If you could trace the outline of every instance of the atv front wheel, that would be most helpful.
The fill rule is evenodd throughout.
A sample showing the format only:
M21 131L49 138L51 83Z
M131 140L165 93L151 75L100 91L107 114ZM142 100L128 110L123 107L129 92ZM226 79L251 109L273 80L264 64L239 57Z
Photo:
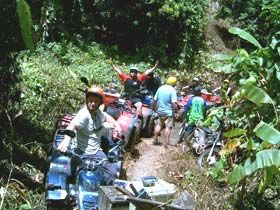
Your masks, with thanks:
M206 170L215 167L220 158L219 151L221 150L218 148L214 148L211 154L210 155L211 149L210 147L202 152L198 158L197 162L201 170Z

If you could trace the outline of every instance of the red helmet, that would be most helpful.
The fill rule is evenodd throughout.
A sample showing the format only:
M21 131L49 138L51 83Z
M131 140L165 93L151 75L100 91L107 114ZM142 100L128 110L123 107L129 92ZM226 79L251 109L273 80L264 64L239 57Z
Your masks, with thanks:
M86 91L85 96L86 94L86 98L90 95L94 95L99 97L101 101L101 103L103 103L104 95L103 89L97 86L93 86L89 87Z

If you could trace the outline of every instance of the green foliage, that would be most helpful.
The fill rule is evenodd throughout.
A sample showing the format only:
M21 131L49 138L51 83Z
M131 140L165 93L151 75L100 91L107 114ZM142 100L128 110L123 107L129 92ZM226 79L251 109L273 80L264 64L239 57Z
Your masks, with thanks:
M0 179L0 185L4 187L0 187L1 193L1 200L0 209L11 210L18 209L23 210L40 208L41 209L44 204L44 197L41 192L29 190L22 182L16 179L10 179L8 183L3 183L2 179L1 181Z
M278 150L262 150L255 155L246 160L243 165L239 165L234 168L232 172L228 175L228 180L230 184L238 182L243 179L244 179L244 177L252 175L256 170L260 170L260 169L265 171L265 176L264 174L263 180L260 184L261 192L271 184L273 175L276 174L280 174L279 168L280 166L280 151ZM267 177L267 174L269 174L272 176Z
M115 72L109 64L109 58L102 49L106 47L93 42L84 49L70 43L50 43L46 45L40 45L33 54L26 52L22 52L18 59L19 65L22 71L22 82L24 93L23 105L24 113L26 113L31 122L44 128L51 131L53 128L57 114L75 113L84 102L84 95L78 88L85 89L85 85L80 80L81 76L88 78L91 84L98 85L102 87L106 86L111 82L113 77L117 79L118 83L117 86L122 90L122 84ZM115 65L119 66L125 73L129 68L129 66L134 65L138 66L141 72L151 67L153 64L141 62L139 63L128 56L121 61L114 59ZM156 71L160 74L160 68Z
M238 128L234 128L230 130L224 133L223 132L223 137L229 138L238 137L246 134L246 130Z
M27 48L33 51L35 49L34 44L32 38L32 20L29 6L26 2L25 0L17 0L17 13L18 13L21 30L21 33L25 44Z
M214 69L231 76L231 81L235 83L238 87L227 109L225 114L229 121L232 129L223 135L229 139L229 142L223 156L228 158L228 163L235 157L235 162L231 165L227 164L224 168L217 168L218 172L224 171L225 174L215 173L222 177L229 172L227 179L230 184L238 183L237 187L242 186L238 199L243 199L244 191L248 190L250 183L246 182L247 178L253 178L258 188L259 197L268 189L272 189L272 185L275 175L280 175L279 166L279 143L279 111L276 107L280 105L279 94L275 91L275 87L280 84L277 77L279 53L276 49L279 45L279 36L277 32L268 47L261 47L256 39L246 32L240 29L234 28L229 30L245 40L253 44L257 49L249 53L244 49L239 49L234 53L230 55L216 55L213 63ZM264 121L269 122L269 124L262 122ZM259 177L259 179L254 179L255 177Z
M235 34L239 36L249 42L256 46L256 47L261 48L262 48L262 47L256 39L251 35L245 31L241 29L236 27L233 27L229 29L229 32L233 34Z
M203 1L168 0L163 1L157 0L150 1L142 0L124 2L121 0L115 1L83 1L79 3L73 0L67 1L67 4L62 1L52 0L42 5L42 22L44 26L40 26L41 30L41 40L52 41L59 41L66 39L76 41L77 36L81 36L86 42L99 41L109 43L118 47L125 52L133 53L137 53L144 59L148 57L154 60L159 58L164 65L181 64L181 69L186 69L186 67L192 64L197 53L203 46L205 23L204 17L207 6L207 2Z
M255 132L257 137L258 137L264 141L274 145L280 144L280 132L271 126L267 124L266 123L261 121L255 128L254 131Z
M232 0L234 1L226 0L219 0L220 8L217 16L223 18L227 19L233 24L241 28L243 28L255 37L264 44L267 45L267 44L275 33L280 30L278 21L280 12L279 0L249 0L245 1L241 0Z

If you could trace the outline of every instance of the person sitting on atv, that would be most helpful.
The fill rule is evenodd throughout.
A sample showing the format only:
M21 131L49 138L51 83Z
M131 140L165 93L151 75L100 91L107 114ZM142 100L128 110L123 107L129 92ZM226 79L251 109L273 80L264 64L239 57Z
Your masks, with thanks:
M154 72L151 72L151 73L147 75L147 77L143 82L141 85L141 87L146 89L151 92L153 96L154 96L158 88L162 85L163 85L163 83L159 77L154 75Z
M192 83L186 86L182 87L182 91L183 90L187 89L188 90L192 93L194 92L194 88L199 87L201 90L202 88L200 85L200 81L198 77L194 77L192 80Z
M136 110L137 114L141 119L143 117L142 112L142 103L140 95L136 92L141 89L140 88L141 83L146 79L147 75L154 71L157 67L159 62L157 60L154 66L138 76L138 68L136 67L131 67L130 70L130 75L127 75L121 71L121 69L117 67L113 64L113 61L111 57L110 60L110 65L112 66L113 70L117 72L120 78L124 84L124 92L129 95L129 98L132 104L136 107L137 111Z
M201 87L195 87L194 90L194 96L190 98L184 108L185 108L186 119L188 119L188 125L186 129L186 136L189 136L193 130L194 127L196 122L199 121L204 121L206 114L206 110L207 108L205 98L204 100L201 96Z
M66 129L76 131L77 135L77 150L80 155L91 155L98 160L105 159L107 158L105 154L101 148L101 139L102 129L104 122L108 122L114 126L114 130L121 136L121 128L119 124L108 114L98 109L103 102L104 95L103 91L100 87L94 86L90 86L85 92L86 101L86 105L81 108L78 112L74 118L67 127ZM108 185L113 183L113 182L117 177L117 172L115 168L112 163L108 163L102 167L102 171L104 175L105 180ZM70 146L71 140L70 136L65 135L64 139L58 146L58 150L62 152L66 152Z

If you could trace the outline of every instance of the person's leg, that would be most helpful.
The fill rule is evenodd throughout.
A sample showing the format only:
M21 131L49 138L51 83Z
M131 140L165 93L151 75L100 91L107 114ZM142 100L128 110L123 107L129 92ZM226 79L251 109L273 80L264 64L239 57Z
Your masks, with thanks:
M166 140L166 144L169 145L170 144L171 130L173 130L169 127L166 127L165 130Z
M160 135L161 129L161 117L157 117L159 118L155 121L156 124L154 130L154 139L153 144L159 144L159 139L158 139Z
M139 117L143 117L142 110L142 103L140 102L135 103L134 105L136 108L136 113Z
M118 173L116 169L117 168L115 164L116 163L111 163L109 162L104 165L98 168L97 170L99 170L103 175L107 186L113 184L113 181L118 178ZM98 160L104 159L108 158L107 157L103 151L99 150L95 155Z
M187 133L185 133L186 139L184 140L188 140L188 139L192 133L194 128L194 125L188 125L185 132Z
M158 123L155 127L154 132L154 137L156 141L157 139L157 142L160 135L161 127Z
M166 118L165 123L165 128L166 144L169 145L170 143L171 132L173 125L173 117L170 117L170 116Z

